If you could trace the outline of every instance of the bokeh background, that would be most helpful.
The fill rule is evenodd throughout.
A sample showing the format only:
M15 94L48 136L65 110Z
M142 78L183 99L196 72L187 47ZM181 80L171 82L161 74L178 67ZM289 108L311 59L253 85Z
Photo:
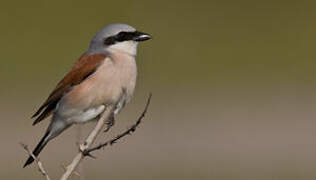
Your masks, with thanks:
M127 137L116 145L94 153L97 159L84 159L81 177L72 176L72 179L129 179L146 180L175 179L188 180L195 179L204 180L215 179L219 180L238 179L246 180L316 179L316 122L315 118L316 98L315 94L316 56L315 50L316 34L316 14L314 1L249 0L205 1L172 1L168 0L150 1L97 1L91 0L61 1L38 0L34 1L2 1L0 8L0 51L0 111L1 115L0 136L1 146L0 179L43 179L35 166L21 169L27 155L18 143L23 142L34 148L48 125L48 119L33 128L30 117L45 99L55 85L71 67L75 60L86 50L93 35L107 24L119 22L127 23L153 35L153 39L139 45L137 62L139 69L138 84L133 102L118 116L115 128L108 134L102 134L99 139L110 138L133 123L142 110L149 92L153 93L152 103L144 122L134 135ZM56 180L63 172L62 164L67 165L77 152L76 139L80 128L83 138L93 128L93 123L78 127L73 127L51 142L40 156L49 174Z

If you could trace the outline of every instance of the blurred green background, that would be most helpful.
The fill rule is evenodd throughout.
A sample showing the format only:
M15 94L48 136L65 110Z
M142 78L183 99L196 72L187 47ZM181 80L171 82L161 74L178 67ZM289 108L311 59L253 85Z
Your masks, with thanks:
M163 179L200 180L254 179L258 180L275 179L316 179L316 122L315 117L316 98L315 94L316 56L315 48L316 36L316 1L286 1L276 0L254 1L247 0L239 1L230 0L226 1L148 1L144 0L134 1L58 1L38 0L34 1L2 1L0 8L0 46L1 50L0 61L0 109L1 117L0 136L1 144L0 179L43 179L34 165L29 168L21 169L27 155L18 143L23 142L34 148L48 125L48 119L33 128L30 117L79 56L86 50L93 35L107 24L120 22L129 24L145 32L152 34L154 38L139 45L137 61L139 69L138 83L133 101L119 116L115 127L110 134L102 134L100 139L108 138L125 129L134 122L142 110L149 92L153 93L152 103L144 122L134 135L126 138L114 146L95 153L98 159L85 159L81 179L120 179L155 180ZM77 127L73 127L51 142L40 156L49 174L55 179L63 173L62 164L67 165L77 152L76 141ZM91 129L94 123L83 126L83 138ZM74 175L72 179L80 179Z

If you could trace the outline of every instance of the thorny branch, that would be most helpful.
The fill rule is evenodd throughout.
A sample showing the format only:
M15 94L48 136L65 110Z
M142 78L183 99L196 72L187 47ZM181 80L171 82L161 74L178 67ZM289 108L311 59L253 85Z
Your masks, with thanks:
M46 179L46 180L50 180L50 179L42 164L38 158L31 152L26 144L20 143L20 144L22 147L28 154L29 155L33 157L38 167L38 169L41 173Z
M152 94L150 92L145 109L134 125L130 128L124 132L108 142L102 144L94 148L90 149L90 147L96 138L96 137L101 131L103 126L108 118L110 118L115 108L115 107L110 105L102 114L99 119L96 126L92 132L89 135L84 143L80 145L80 152L76 155L71 164L66 167L66 172L62 175L61 180L67 180L74 171L78 165L85 156L92 156L88 153L106 146L108 144L113 144L118 140L123 137L135 131L137 126L141 123L142 118L144 117L149 105Z
M66 167L65 168L65 173L62 175L61 180L67 180L73 172L74 173L76 174L75 170L76 168L84 157L87 156L93 157L90 153L97 150L102 148L108 145L112 145L116 143L117 141L125 136L129 135L136 130L136 129L142 121L146 113L149 106L151 100L152 94L150 93L144 110L140 116L134 124L128 129L114 138L109 140L94 147L90 148L91 144L93 143L96 138L96 137L101 131L103 126L108 118L111 118L111 116L115 107L110 105L102 114L96 126L92 132L90 133L88 137L84 143L80 145L80 152L76 155L71 164ZM39 170L43 176L45 176L46 180L50 180L50 179L42 164L38 158L28 149L27 145L20 143L22 147L26 150L29 155L33 157L37 165Z
M80 152L76 155L72 161L66 168L66 170L64 174L62 175L61 180L67 180L75 170L80 163L84 157L82 153L84 150L89 148L95 140L98 134L101 132L104 125L106 121L110 116L110 114L114 111L115 107L115 105L113 104L109 104L100 117L95 127L88 136L83 144L81 144L79 148L80 150Z
M109 140L94 147L90 148L87 149L82 152L84 156L88 156L94 158L90 153L96 150L103 148L108 145L112 145L114 144L120 139L127 135L131 135L131 133L133 133L139 125L144 117L146 113L151 100L152 94L150 93L144 110L138 119L135 124L132 125L132 126L122 133L118 135L114 138Z

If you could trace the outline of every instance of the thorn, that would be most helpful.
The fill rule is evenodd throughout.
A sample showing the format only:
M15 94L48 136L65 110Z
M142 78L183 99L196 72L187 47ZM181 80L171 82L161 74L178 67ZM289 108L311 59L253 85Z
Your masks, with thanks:
M105 147L106 146L110 143L106 142L107 143L103 144L102 148L104 151Z
M85 156L87 156L93 159L95 159L97 158L90 153L89 153Z
M117 141L114 141L110 142L110 144L111 146L115 144L116 142Z
M84 155L82 156L87 156L91 158L96 159L96 157L91 154L91 153L86 151L85 149L82 153Z

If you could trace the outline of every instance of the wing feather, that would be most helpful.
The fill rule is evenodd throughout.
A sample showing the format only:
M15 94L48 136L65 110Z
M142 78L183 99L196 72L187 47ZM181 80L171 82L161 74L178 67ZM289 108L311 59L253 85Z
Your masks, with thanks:
M50 115L55 109L57 104L64 94L71 90L71 87L79 84L82 82L96 71L99 66L101 65L104 60L106 56L103 54L95 54L93 55L83 54L68 73L66 75L57 85L56 87L48 97L46 100L34 114L31 118L36 118L32 125L34 125L38 123Z

